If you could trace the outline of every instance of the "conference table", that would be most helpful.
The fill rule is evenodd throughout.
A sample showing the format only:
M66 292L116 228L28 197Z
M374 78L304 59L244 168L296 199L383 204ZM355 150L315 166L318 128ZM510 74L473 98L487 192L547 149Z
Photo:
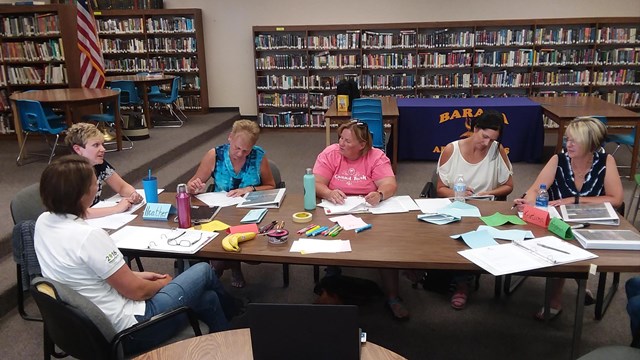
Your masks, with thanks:
M350 266L355 267L409 269L436 269L482 271L479 267L457 253L469 248L461 241L451 239L450 235L469 232L484 224L479 218L464 217L461 221L441 226L429 224L416 219L417 212L378 215L356 214L366 222L373 225L371 229L360 233L341 231L339 238L350 240L352 251L341 253L322 253L302 254L289 251L291 243L300 236L294 233L306 225L291 223L292 214L303 211L303 196L299 194L287 194L280 208L269 210L261 224L266 224L274 220L284 221L290 233L288 242L283 245L270 245L264 235L242 243L240 252L226 252L220 243L225 234L220 234L194 255L190 255L140 250L122 249L123 253L130 256L216 259L294 264ZM572 359L577 357L581 337L586 283L591 265L595 265L598 272L640 272L640 258L635 251L609 250L593 250L599 257L594 259L549 267L521 273L523 275L547 277L561 277L577 279L578 286L572 345ZM511 203L498 201L471 201L478 206L483 216L499 212L503 214L512 214L516 211L511 209ZM224 207L215 218L229 225L237 225L249 209L232 207ZM169 228L177 226L172 220L165 222L143 220L140 215L128 225ZM524 226L509 225L501 226L500 229L518 229L531 230L536 237L552 235L544 228L529 224ZM314 224L328 226L333 224L324 213L321 207L312 211ZM176 193L164 192L159 195L159 202L173 204ZM625 219L621 217L619 229L637 230ZM194 197L193 204L202 204ZM593 229L604 226L592 225Z
M253 360L253 355L250 334L250 330L247 328L214 333L188 339L161 347L141 355L135 358L137 360L142 360L205 359L236 360ZM361 360L400 360L405 358L385 348L370 342L367 342L361 346Z
M383 122L391 126L391 133L392 139L390 140L392 144L391 164L394 172L397 172L398 150L398 119L399 115L396 97L381 97L382 106ZM334 99L329 107L324 116L325 122L326 144L328 147L331 143L331 122L338 123L343 123L352 119L350 111L338 111L336 102Z
M557 153L561 151L563 144L563 136L566 128L570 121L577 117L586 116L603 116L607 118L607 126L633 126L636 130L640 125L640 114L604 100L598 97L588 96L566 96L564 97L531 97L530 99L540 104L542 107L544 115L559 125L557 140L555 151ZM632 151L630 170L631 178L636 174L637 166L638 148L640 141L640 135L637 130Z
M15 101L20 100L31 100L38 101L49 106L59 107L64 110L65 120L68 126L73 126L73 109L77 107L94 104L105 103L115 103L120 92L110 89L72 88L65 88L63 89L50 89L19 92L14 92L10 97L12 112L19 146L22 146L24 139ZM116 139L118 151L122 150L122 126L120 121L115 121ZM120 119L120 110L116 105L115 110L115 118Z
M476 118L486 110L491 109L498 111L504 115L504 127L501 142L505 149L511 162L540 162L544 143L544 129L542 119L542 110L539 104L527 98L517 97L509 98L408 98L398 99L399 120L398 155L398 160L438 160L442 149L450 142L464 138L472 134L471 129L471 120Z
M156 74L145 75L141 74L137 74L133 75L125 75L109 76L104 79L108 83L115 81L131 81L141 88L141 90L143 101L143 111L147 125L147 129L151 129L153 126L153 122L151 116L150 106L148 96L149 89L150 87L172 82L175 77L174 75Z

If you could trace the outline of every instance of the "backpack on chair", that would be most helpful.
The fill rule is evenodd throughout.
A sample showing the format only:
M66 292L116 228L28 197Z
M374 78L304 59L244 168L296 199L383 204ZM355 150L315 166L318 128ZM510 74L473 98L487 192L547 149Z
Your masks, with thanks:
M340 80L336 86L336 95L347 95L349 98L348 110L351 111L352 109L352 104L353 100L360 97L360 93L357 82L352 79L344 79Z

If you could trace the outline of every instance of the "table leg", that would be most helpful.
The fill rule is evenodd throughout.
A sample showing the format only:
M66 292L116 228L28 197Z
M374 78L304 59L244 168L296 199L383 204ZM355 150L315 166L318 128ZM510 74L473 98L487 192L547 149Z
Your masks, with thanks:
M584 308L584 301L586 289L586 277L581 279L576 279L578 284L578 288L576 298L576 311L575 315L573 337L572 342L572 346L571 359L577 359L578 357L581 339L582 328L583 324Z
M24 141L24 135L22 131L21 125L17 109L17 106L16 101L10 99L11 103L11 109L13 118L14 126L18 143L18 148L21 149ZM25 152L26 154L26 150L25 148Z
M397 168L398 146L398 120L396 117L392 122L392 128L391 126L392 131L393 143L393 152L391 161L394 174L397 174Z
M74 124L72 112L70 103L65 103L64 105L65 121L68 127L70 127Z
M144 109L143 109L145 121L147 122L147 128L149 129L153 128L153 124L151 119L151 115L149 102L148 95L148 89L147 85L143 81L141 84L143 96L143 105Z
M636 121L635 124L635 135L630 167L630 174L629 179L633 179L635 174L636 174L637 168L638 147L640 146L640 121Z
M326 141L326 146L329 146L330 144L330 133L331 131L330 118L325 116L325 123Z
M120 109L118 105L117 107L118 102L116 97L113 101L115 103L113 104L115 109L114 114L114 119L116 134L117 151L122 151L122 124L121 120ZM119 92L118 94L115 96L119 96Z

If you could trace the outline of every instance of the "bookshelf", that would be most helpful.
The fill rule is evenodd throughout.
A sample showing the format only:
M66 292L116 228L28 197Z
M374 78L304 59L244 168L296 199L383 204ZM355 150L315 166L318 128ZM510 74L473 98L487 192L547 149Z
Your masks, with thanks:
M597 96L635 111L640 111L640 18L576 18L572 19L531 19L421 23L298 26L253 26L258 122L265 128L324 127L324 112L334 98L337 82L344 78L354 78L364 96L435 97L559 96Z
M0 59L0 138L14 139L16 135L8 97L12 92L39 89L80 87L79 56L77 48L76 19L75 6L69 5L51 4L53 5L23 6L0 5L0 45L2 57Z
M178 104L184 111L205 112L209 110L203 26L201 9L134 9L132 10L104 10L94 11L104 58L106 75L117 75L134 74L140 72L161 72L182 77L182 87L179 92ZM169 91L169 84L164 90Z

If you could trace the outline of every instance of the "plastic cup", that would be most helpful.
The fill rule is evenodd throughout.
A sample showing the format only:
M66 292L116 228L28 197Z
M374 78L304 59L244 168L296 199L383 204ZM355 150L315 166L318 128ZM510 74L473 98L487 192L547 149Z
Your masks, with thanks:
M145 195L145 199L147 203L158 203L158 186L156 177L146 177L148 178L143 178L142 182Z

